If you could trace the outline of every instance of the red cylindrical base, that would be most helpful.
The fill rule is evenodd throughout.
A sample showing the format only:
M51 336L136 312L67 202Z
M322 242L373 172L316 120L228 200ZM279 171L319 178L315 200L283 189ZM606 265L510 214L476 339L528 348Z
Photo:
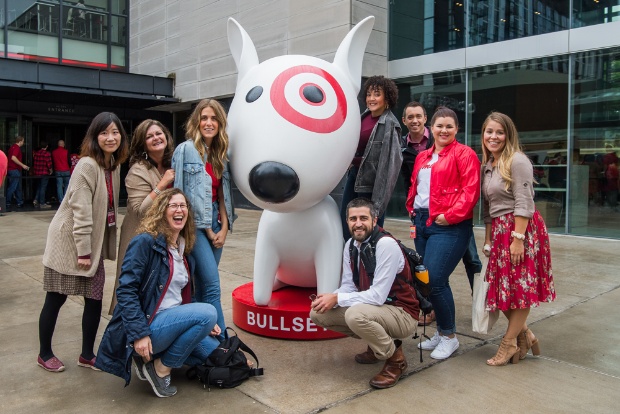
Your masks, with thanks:
M319 327L313 323L309 316L311 302L308 296L316 292L316 288L305 288L289 286L273 292L268 306L257 306L253 298L253 283L250 282L237 288L233 292L233 322L242 329L262 336L285 339L304 340L311 340L332 339L344 337L345 335Z

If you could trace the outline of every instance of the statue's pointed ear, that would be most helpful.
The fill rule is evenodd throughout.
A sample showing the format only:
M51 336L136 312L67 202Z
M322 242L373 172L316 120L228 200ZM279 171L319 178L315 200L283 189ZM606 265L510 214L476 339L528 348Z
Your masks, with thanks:
M368 40L374 24L375 16L369 16L357 24L347 35L341 43L336 53L333 63L347 74L357 94L360 88L363 57ZM229 31L229 39L230 37L230 29Z
M227 27L227 32L230 49L238 70L238 81L242 79L249 71L253 67L259 64L257 53L254 44L247 33L235 19L229 17Z

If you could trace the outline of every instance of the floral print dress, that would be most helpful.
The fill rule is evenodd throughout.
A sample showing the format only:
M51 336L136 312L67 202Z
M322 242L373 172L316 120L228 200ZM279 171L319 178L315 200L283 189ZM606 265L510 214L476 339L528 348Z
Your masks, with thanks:
M510 245L512 241L511 233L514 229L515 221L513 212L492 219L491 232L492 246L487 269L486 278L489 283L489 289L487 295L487 309L491 311L529 308L538 306L540 302L552 302L556 296L553 279L552 271L549 239L546 226L539 212L535 211L528 224L525 234L524 249L524 261L518 265L512 265L510 258Z

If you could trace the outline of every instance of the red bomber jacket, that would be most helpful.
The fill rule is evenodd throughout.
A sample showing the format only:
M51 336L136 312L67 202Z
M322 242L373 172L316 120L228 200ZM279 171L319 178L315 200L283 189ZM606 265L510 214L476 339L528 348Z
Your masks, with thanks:
M462 221L473 217L473 210L480 197L480 180L481 164L473 149L455 140L439 153L439 159L432 167L429 204L429 216L426 225L430 226L435 220L438 215L443 214L449 224L456 224ZM417 177L421 167L430 160L435 149L435 144L432 147L420 153L416 158L411 180L411 186L407 197L406 206L408 212L412 213L414 201L417 191Z

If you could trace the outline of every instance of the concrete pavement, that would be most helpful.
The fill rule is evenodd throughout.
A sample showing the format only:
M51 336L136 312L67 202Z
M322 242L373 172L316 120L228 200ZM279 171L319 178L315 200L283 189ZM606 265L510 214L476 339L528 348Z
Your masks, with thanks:
M67 367L64 373L47 373L36 365L38 349L38 317L44 300L42 257L48 225L55 212L54 211L12 212L0 217L0 362L2 378L0 390L0 413L62 412L67 413L183 412L306 413L365 413L369 412L396 413L449 411L463 413L497 412L510 413L610 413L619 411L620 367L620 336L617 319L620 300L620 241L562 236L551 236L553 266L558 299L533 310L528 322L540 341L542 357L529 356L516 366L488 367L484 361L494 355L507 323L502 316L490 336L471 332L471 296L463 266L459 266L450 279L456 302L458 335L461 345L455 356L441 362L433 360L424 351L424 362L420 363L415 340L403 341L410 368L406 376L396 387L386 390L371 390L367 381L380 369L380 365L362 366L354 362L353 355L366 349L361 341L348 338L335 340L303 342L259 337L237 329L241 337L256 351L265 370L265 377L248 380L236 389L205 391L198 383L185 380L183 369L173 371L173 382L180 390L174 398L156 399L149 385L136 379L125 389L123 379L76 366L81 346L81 317L83 306L80 298L70 298L61 311L54 339L54 351ZM231 293L234 288L252 280L253 254L260 211L239 210L234 234L229 235L220 266L223 304L228 323L232 325ZM109 306L115 273L115 263L106 261L107 276L103 307L106 314ZM386 220L386 229L406 241L409 228L405 221ZM110 317L105 314L100 324L98 341ZM482 229L475 229L477 241L481 247L483 235ZM426 329L429 336L434 333L434 324Z

